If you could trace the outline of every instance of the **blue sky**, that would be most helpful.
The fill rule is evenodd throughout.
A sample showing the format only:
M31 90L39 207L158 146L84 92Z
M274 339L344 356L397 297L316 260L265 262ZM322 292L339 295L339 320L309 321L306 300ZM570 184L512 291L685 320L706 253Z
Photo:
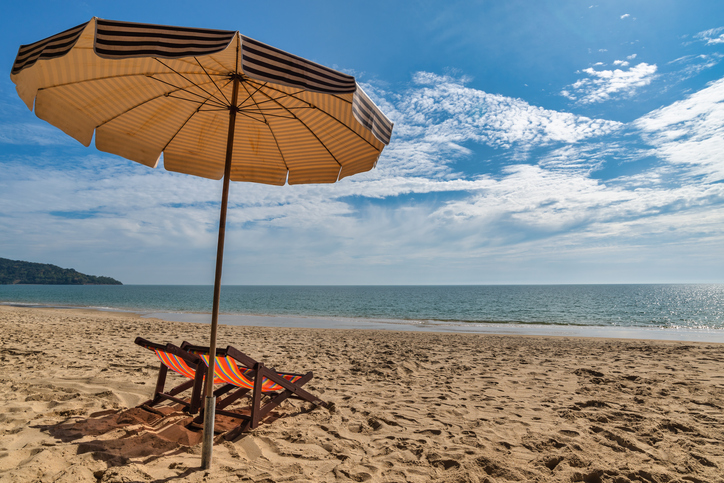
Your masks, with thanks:
M0 59L8 70L0 82L0 257L50 263L132 283L212 284L221 183L150 168L83 146L34 116L18 98L8 73L19 47L97 17L109 19L232 30L354 75L396 126L376 169L332 185L271 186L232 183L223 281L227 284L452 284L724 282L724 3L718 0L556 1L386 1L355 2L74 2L12 2L0 20Z

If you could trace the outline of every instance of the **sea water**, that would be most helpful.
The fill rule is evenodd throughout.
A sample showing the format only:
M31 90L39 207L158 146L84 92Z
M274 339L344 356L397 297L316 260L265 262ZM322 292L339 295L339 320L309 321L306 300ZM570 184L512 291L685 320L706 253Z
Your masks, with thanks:
M222 323L256 325L398 329L567 335L624 336L724 342L724 284L646 284L637 285L385 286L223 286L221 293ZM208 322L213 290L210 286L148 285L96 286L0 285L0 303L31 306L76 307L129 311L172 320Z

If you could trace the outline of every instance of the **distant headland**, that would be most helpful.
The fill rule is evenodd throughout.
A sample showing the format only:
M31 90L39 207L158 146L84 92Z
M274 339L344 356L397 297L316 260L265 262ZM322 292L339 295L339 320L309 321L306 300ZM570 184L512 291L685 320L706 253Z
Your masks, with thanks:
M66 285L122 285L121 282L110 277L86 275L73 269L64 269L54 265L13 260L0 258L0 284L43 284Z

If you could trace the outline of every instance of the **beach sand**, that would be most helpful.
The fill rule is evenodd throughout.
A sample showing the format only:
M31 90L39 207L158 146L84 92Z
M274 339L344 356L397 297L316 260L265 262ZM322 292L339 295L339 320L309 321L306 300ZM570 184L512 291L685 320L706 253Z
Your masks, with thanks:
M316 372L307 389L334 404L332 411L289 399L268 421L236 441L215 444L212 472L200 470L200 444L193 444L196 433L181 429L179 412L155 422L148 412L133 408L151 397L159 365L153 353L132 343L137 335L158 342L207 344L208 325L146 319L127 313L0 306L0 482L52 482L219 481L280 482L284 481L463 482L724 482L724 344L351 330L219 327L219 346L232 345L277 370Z

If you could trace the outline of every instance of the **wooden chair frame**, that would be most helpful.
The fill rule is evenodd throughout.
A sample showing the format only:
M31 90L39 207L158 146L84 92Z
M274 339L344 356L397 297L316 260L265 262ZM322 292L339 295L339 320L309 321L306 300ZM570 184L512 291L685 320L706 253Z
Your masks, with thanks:
M227 386L232 386L238 388L223 399L217 399L215 413L243 420L239 426L225 435L226 439L230 440L235 438L243 432L256 428L261 420L288 398L294 398L309 402L316 406L328 407L327 403L301 387L313 378L313 371L301 374L278 372L272 368L268 368L232 346L223 349L219 348L216 352L216 358L226 357L232 359L240 369L246 369L245 376L252 381L253 387L240 387L233 381L223 376L217 367L216 376L221 378L227 384L222 388L224 393L230 390ZM224 409L245 395L251 392L250 415L245 415L228 411ZM208 356L210 348L183 342L182 347L191 354ZM266 391L262 388L269 381L277 385L278 389ZM289 381L285 376L296 378L294 382ZM206 361L202 358L203 365L207 368Z
M313 378L313 371L305 374L285 373L268 368L232 346L216 350L216 358L227 358L229 363L233 362L239 370L243 371L243 376L248 382L245 387L240 386L237 381L230 379L221 372L218 363L214 382L224 384L213 392L217 398L215 413L242 420L241 424L224 436L228 440L234 439L243 432L256 428L269 413L287 399L294 398L309 402L316 406L329 407L326 403L301 387ZM168 365L162 359L153 398L143 404L153 406L165 400L169 400L184 406L184 410L193 415L203 412L203 385L208 366L203 356L209 358L209 347L197 346L185 341L178 347L169 343L165 345L154 343L138 337L135 343L150 350L162 352L182 360L187 367L182 371ZM180 374L190 379L164 393L164 388L169 367ZM226 408L250 392L251 401L248 415L226 410ZM192 389L191 398L187 401L176 396L187 389Z
M199 412L201 405L203 382L207 367L199 356L190 353L170 343L165 345L154 343L137 336L135 343L150 350L157 351L175 356L185 362L188 368L194 372L194 377L165 392L164 391L169 366L161 360L157 381L152 399L142 404L152 407L164 401L169 400L184 406L184 410L193 415ZM192 389L191 398L187 401L176 396L190 388ZM171 368L180 374L189 377L188 375Z

